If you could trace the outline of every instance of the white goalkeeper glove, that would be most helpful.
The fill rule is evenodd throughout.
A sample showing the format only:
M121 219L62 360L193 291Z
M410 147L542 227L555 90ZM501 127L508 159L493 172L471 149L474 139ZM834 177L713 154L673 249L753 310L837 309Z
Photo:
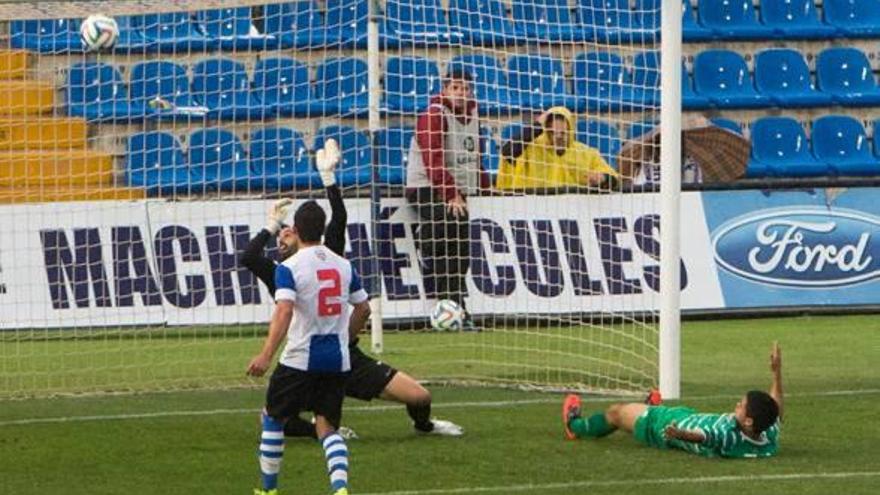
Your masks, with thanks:
M341 157L341 153L337 142L333 139L328 139L325 143L323 148L317 151L316 158L316 165L322 182L325 187L333 186L336 182L335 173L336 168Z
M277 234L287 216L289 207L293 201L288 198L284 198L273 203L269 210L267 223L265 228L273 235Z

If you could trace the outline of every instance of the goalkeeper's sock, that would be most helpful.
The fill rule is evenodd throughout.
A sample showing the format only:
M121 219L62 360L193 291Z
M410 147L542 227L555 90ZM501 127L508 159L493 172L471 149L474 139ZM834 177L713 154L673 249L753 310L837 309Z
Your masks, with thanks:
M427 433L432 431L434 426L430 419L431 411L431 404L429 403L422 405L408 405L406 406L408 414L412 418L414 427L416 430Z
M336 492L342 489L346 489L348 484L348 451L344 439L335 431L321 440L326 459L332 492Z
M261 474L261 483L263 491L269 491L277 488L277 480L282 460L284 447L284 425L279 421L271 417L264 411L262 414L262 431L259 455Z
M578 417L573 419L569 422L569 428L579 437L597 438L606 436L614 432L617 429L608 423L603 412L593 413L589 418Z
M297 416L289 418L284 427L284 437L305 437L317 439L317 435L315 425L309 421Z

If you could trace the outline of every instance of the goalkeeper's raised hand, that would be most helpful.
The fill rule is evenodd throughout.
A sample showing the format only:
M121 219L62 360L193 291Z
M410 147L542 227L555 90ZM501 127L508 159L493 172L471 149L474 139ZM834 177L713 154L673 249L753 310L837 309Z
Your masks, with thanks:
M288 214L288 210L292 202L292 200L288 198L284 198L274 202L269 211L267 221L266 229L273 235L277 234Z
M333 139L326 140L322 149L317 151L316 158L316 164L322 182L325 187L333 186L336 183L335 170L341 157L341 153L337 142Z

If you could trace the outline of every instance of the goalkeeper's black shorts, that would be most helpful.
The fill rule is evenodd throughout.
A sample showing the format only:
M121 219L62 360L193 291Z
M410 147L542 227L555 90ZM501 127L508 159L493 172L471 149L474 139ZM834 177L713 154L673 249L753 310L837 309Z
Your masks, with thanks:
M349 349L351 365L351 374L346 385L345 395L359 400L368 401L379 397L384 389L396 374L398 370L380 361L375 360L367 355L356 345L351 345Z

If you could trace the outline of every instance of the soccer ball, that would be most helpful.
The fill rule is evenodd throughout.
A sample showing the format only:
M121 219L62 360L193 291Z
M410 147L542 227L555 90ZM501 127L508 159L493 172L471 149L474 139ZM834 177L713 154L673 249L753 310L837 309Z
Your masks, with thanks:
M95 51L112 48L115 44L119 35L119 29L117 23L113 18L100 14L94 14L89 16L81 22L80 31L81 39L85 47L89 51Z
M430 315L430 321L434 330L441 331L457 331L462 329L464 314L463 308L457 303L451 300L440 300L436 305Z

